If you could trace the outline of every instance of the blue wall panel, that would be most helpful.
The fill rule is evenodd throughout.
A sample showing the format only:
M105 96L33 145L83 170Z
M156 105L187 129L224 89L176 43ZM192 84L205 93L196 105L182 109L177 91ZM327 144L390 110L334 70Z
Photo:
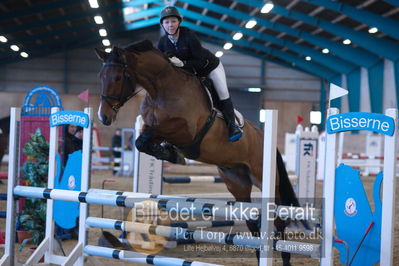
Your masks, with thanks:
M331 107L335 107L336 108L341 109L341 98L337 98L331 101ZM332 83L333 83L338 86L342 87L342 79L341 75L337 75L334 79L333 77ZM328 87L328 92L330 91Z
M376 64L368 69L368 74L370 93L371 112L376 113L382 113L383 99L383 92L384 70L384 61L382 60Z
M395 82L395 86L397 98L397 107L399 110L399 61L395 61L397 62L394 62L394 68Z
M347 83L349 94L348 92L349 110L351 112L359 112L360 110L360 79L361 73L360 68L359 68L354 71L348 74L347 75Z

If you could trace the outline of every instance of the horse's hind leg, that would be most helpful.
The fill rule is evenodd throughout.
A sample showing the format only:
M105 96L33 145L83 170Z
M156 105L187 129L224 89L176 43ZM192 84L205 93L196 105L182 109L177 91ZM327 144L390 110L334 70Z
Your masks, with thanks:
M281 237L282 240L286 239L285 238L285 234L286 222L282 220L279 218L277 218L274 223L275 226L278 233ZM291 258L291 254L286 252L281 252L281 257L283 262L283 266L291 266L290 259Z
M242 165L232 168L218 168L221 177L226 185L228 190L232 193L236 200L242 202L251 202L251 193L253 184L252 184L248 167L244 165ZM247 220L246 223L248 228L253 236L260 236L260 232L259 228L260 228L258 221L251 220ZM257 249L256 254L259 260L259 249Z
M277 150L277 156L276 160L277 166L276 186L275 197L275 201L276 205L295 206L299 206L298 200L293 189L289 179L288 174L285 168L285 166L280 153ZM277 231L283 241L286 237L285 234L285 229L289 221L289 220L285 221L277 218L274 223ZM281 255L283 262L283 266L290 266L290 260L291 254L286 252L282 252Z
M249 176L249 172L247 167L243 165L239 165L231 168L226 168L218 167L219 173L227 188L233 195L237 201L251 202L251 197L252 183Z
M237 201L246 202L251 202L251 193L253 185L250 178L249 171L248 167L244 165L239 165L232 168L224 168L218 167L219 173L227 188L232 194ZM247 220L247 224L251 232L255 232L260 230L252 230L253 225L249 226Z
M248 167L244 165L240 165L233 168L219 168L219 172L221 177L225 183L228 189L233 195L237 201L247 202L251 202L251 194L253 183L253 176L251 179L251 173ZM260 220L258 221L247 221L247 225L252 235L256 236L260 236ZM285 237L284 233L286 226L286 222L280 219L276 219L274 224L279 235L284 239ZM281 252L281 256L283 261L283 266L290 266L290 253ZM281 205L281 194L279 189L277 187L275 198L275 202L277 205ZM276 180L276 184L280 185L280 175L278 172ZM259 260L259 250L256 251L257 255ZM278 169L280 173L281 169Z

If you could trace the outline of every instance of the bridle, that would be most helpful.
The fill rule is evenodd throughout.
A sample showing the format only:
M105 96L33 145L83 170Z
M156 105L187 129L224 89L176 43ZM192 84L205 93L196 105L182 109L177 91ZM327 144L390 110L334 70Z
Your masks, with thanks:
M101 94L101 99L105 101L111 108L113 111L117 113L119 109L123 106L123 104L133 97L139 93L142 89L139 90L126 97L125 101L122 99L124 94L124 87L122 82L122 87L119 96L115 96L111 95ZM126 64L115 62L104 62L102 63L104 67L109 66L114 66L123 68L123 73L122 77L124 83L125 81L126 80L130 80L131 78L127 70L128 65ZM158 73L152 78L148 78L148 81L154 86L155 86L155 82L166 72L167 68L171 67L171 64L167 63L165 67ZM112 104L109 100L109 99L116 100L119 102L116 104Z
M130 80L131 78L128 72L127 71L127 65L125 64L114 62L103 62L103 67L110 66L114 66L123 68L123 73L122 77L123 81L122 82L122 88L121 88L119 96L115 96L111 95L101 94L101 99L105 101L111 108L114 112L118 112L118 111L123 105L126 102L133 97L138 94L141 90L139 90L128 96L127 96L125 100L123 100L125 86L123 86L123 84L126 80ZM113 104L108 100L110 99L119 101L118 102L117 104Z

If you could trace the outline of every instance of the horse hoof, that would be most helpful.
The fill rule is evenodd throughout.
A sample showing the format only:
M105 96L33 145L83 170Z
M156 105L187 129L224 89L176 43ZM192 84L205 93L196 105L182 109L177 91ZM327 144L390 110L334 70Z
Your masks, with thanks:
M176 164L186 165L186 163L185 158L182 153L178 152L177 153Z
M170 150L171 154L168 161L175 164L185 165L186 163L185 158L182 152L175 148L172 149L174 150Z

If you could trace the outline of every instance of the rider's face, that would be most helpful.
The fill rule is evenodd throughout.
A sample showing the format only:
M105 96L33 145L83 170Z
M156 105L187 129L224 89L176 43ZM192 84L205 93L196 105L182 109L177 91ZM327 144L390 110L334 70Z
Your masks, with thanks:
M172 35L178 33L176 32L180 22L179 21L176 17L168 17L164 19L163 18L162 24L164 28L168 33Z

